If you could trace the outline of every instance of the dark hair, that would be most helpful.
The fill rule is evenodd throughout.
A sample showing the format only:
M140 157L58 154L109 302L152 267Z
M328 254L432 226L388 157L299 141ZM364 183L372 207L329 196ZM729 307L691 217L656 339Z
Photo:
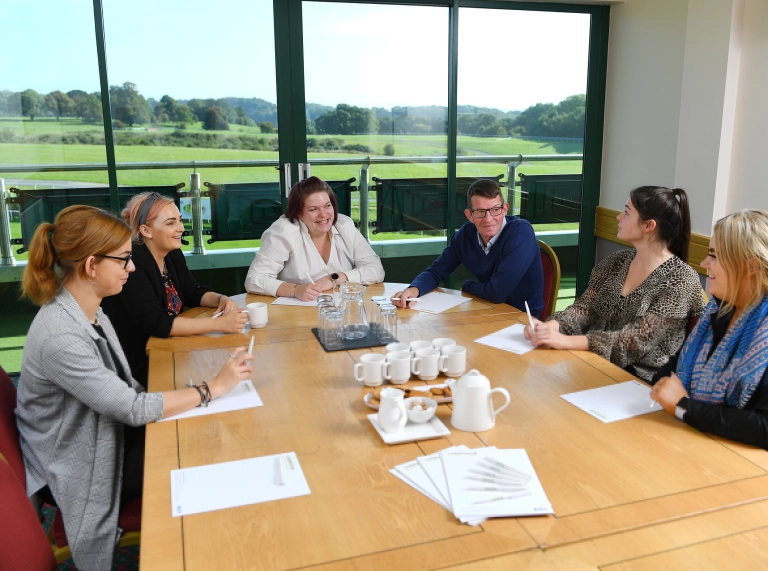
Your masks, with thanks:
M315 176L312 176L293 185L289 194L287 208L285 214L286 218L292 222L296 222L302 215L306 197L319 192L327 192L334 211L333 225L337 224L338 214L338 202L335 193L331 187L324 181Z
M490 198L501 197L503 206L505 201L498 183L496 180L488 179L481 179L474 182L467 190L467 208L471 210L472 204L470 199L474 196L478 196L486 198Z
M690 214L686 192L680 188L671 189L663 187L649 186L642 186L630 191L630 200L637 211L642 221L654 220L657 224L658 236L672 253L684 261L688 261L689 246L691 231L691 223Z
M131 232L127 224L109 212L85 205L74 205L64 209L57 215L54 225L46 222L40 224L35 231L30 245L28 262L22 278L22 295L39 305L43 305L53 297L62 280L74 274L86 277L84 266L87 258L109 253L121 246L130 238Z

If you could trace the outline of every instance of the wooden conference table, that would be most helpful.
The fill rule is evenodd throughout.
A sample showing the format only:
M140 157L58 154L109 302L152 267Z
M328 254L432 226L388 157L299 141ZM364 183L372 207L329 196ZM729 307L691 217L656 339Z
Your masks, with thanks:
M399 309L399 339L403 341L449 336L468 349L467 368L476 368L512 395L511 403L497 418L496 428L482 433L465 433L450 427L451 406L439 405L437 413L452 434L440 439L390 446L383 442L365 416L372 412L361 400L366 391L352 376L353 364L370 349L325 353L310 332L316 320L314 308L269 305L269 324L255 333L253 381L265 405L259 408L148 425L140 565L142 570L342 568L347 569L426 569L455 566L476 569L622 569L734 567L764 569L768 556L768 452L701 434L662 411L606 425L559 398L563 394L629 380L631 375L589 352L535 350L519 356L475 343L475 339L521 321L525 315L508 306L474 300L436 316ZM474 527L463 525L452 514L388 473L394 466L457 444L526 449L557 515L491 520ZM170 516L170 470L281 453L296 451L311 491L311 495L176 518ZM213 377L233 347L247 345L248 336L229 335L149 341L151 391L181 388L190 378L199 381ZM383 293L382 285L368 287L367 296ZM211 310L195 309L187 315L209 315ZM248 301L273 300L248 295Z

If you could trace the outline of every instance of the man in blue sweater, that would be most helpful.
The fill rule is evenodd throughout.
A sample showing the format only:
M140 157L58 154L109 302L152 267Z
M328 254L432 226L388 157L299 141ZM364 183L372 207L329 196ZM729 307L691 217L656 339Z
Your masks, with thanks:
M399 307L407 307L408 299L428 293L444 280L462 263L477 277L477 281L467 280L462 285L462 290L468 293L495 303L506 303L518 308L524 308L524 301L528 302L532 315L539 316L544 309L543 290L543 272L537 239L530 223L516 216L507 216L508 204L504 201L499 185L494 180L478 180L469 187L467 194L468 208L464 211L468 221L454 234L447 247L436 261L416 278L409 287L393 296L401 299L392 302Z

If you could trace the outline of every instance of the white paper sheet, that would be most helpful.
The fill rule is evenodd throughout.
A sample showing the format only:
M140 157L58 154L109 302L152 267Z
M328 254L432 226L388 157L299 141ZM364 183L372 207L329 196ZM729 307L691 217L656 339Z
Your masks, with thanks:
M449 511L452 511L449 505L440 497L431 481L423 470L418 461L415 460L410 462L399 465L390 470L391 473Z
M542 515L554 513L550 504L524 449L494 449L482 448L473 450L441 452L440 454L448 485L450 500L456 517L463 519L486 517L512 517ZM478 469L478 464L485 458L491 458L501 462L530 477L525 490L530 494L512 499L501 499L513 492L493 490L480 491L469 488L503 487L503 484L488 485L468 478L470 469Z
M261 399L250 380L244 380L229 393L213 400L209 403L207 407L197 407L174 416L162 419L158 422L194 417L263 406Z
M608 423L662 410L661 406L650 398L651 387L636 380L630 381L563 395L560 397L605 423Z
M384 292L380 295L390 298L395 294L404 290L409 287L409 284L401 283L387 282L383 283L384 288Z
M478 339L475 342L513 353L522 354L534 349L529 340L525 339L523 331L525 326L522 324L516 324Z
M295 452L274 455L171 471L171 500L172 516L177 517L310 494L311 493ZM282 464L283 485L279 485L279 472L278 463Z
M307 307L316 307L317 303L316 299L309 302L299 300L295 298L289 297L277 297L272 303L272 305L302 306Z
M442 312L472 300L468 298L456 295L437 292L432 292L419 297L419 301L414 303L408 304L409 308L418 311L434 314Z

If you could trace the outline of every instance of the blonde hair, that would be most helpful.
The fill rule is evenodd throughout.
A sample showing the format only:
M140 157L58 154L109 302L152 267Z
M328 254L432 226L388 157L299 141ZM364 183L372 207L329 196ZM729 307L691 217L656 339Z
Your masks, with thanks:
M159 194L155 192L145 192L133 196L121 212L122 217L130 227L132 234L132 241L137 244L144 244L143 237L140 232L141 225L148 224L157 217L161 209L170 204L175 204L173 199ZM154 200L145 216L143 220L139 220L139 214L143 203L149 199Z
M733 298L745 287L745 283L752 286L752 295L748 302L747 307L768 293L768 212L755 209L744 209L729 215L717 221L715 225L712 238L717 259L723 268L726 278L726 291L730 300L725 301L722 311L727 312L733 309ZM755 271L754 278L748 277L751 269Z
M86 259L92 256L105 255L123 245L130 238L130 230L124 222L111 213L90 206L77 205L64 208L58 215L54 223L42 223L36 229L29 248L29 259L22 278L22 295L38 305L43 305L52 298L63 280L77 272L83 277L87 277L84 266Z

